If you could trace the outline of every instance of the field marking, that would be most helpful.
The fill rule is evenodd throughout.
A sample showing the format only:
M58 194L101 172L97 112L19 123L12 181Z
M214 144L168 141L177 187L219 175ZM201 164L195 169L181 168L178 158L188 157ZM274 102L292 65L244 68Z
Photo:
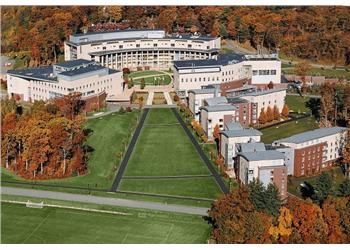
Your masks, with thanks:
M128 232L127 232L121 243L121 244L125 244L124 243L126 240L128 236Z
M168 233L164 241L166 243L168 240L173 228L174 224L172 222Z
M77 207L68 206L53 204L49 204L45 203L44 202L43 207L49 207L65 209L78 210L88 212L104 213L108 214L127 215L131 215L133 214L127 213L114 211L106 210L102 210L89 208ZM19 201L5 200L1 200L1 202L16 204L24 204L24 205L28 202Z
M46 216L37 226L31 233L22 243L24 243L37 231L42 224L46 221L50 214L50 211Z

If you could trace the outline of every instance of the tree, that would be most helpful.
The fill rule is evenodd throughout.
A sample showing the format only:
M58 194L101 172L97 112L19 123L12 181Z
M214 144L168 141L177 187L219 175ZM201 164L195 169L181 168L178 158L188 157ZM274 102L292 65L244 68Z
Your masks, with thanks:
M348 243L347 238L350 238L350 237L346 235L346 227L350 228L344 224L344 220L342 212L347 209L346 204L349 199L347 198L340 198L328 197L322 205L322 210L324 219L328 226L328 243Z
M219 141L220 133L220 129L218 124L216 124L213 130L213 136L216 141Z
M223 196L213 203L212 207L209 211L207 220L212 227L212 238L218 243L262 243L269 242L269 236L268 232L271 222L270 218L262 213L256 211L249 198L249 194L248 190L244 188L240 188L229 194Z
M274 85L272 81L270 81L268 85L267 84L268 89L273 89L274 87Z
M274 104L273 115L274 120L279 121L280 119L280 113L278 108L276 104L275 106Z
M139 108L142 109L143 105L144 98L141 96L138 98Z
M306 84L305 77L308 72L311 68L310 64L305 61L302 61L297 63L294 69L295 74L301 77L301 78L303 85Z
M318 205L314 204L309 201L301 201L296 198L292 198L288 200L287 207L292 212L293 220L293 228L289 243L301 243L312 244L327 243L328 227L323 218L322 210Z
M260 124L265 124L267 122L267 118L266 114L264 110L264 108L262 108L259 116L259 120L258 118Z
M316 196L315 199L320 202L322 203L331 193L332 195L332 178L330 174L326 172L323 172L316 180L315 188L316 192Z
M338 191L339 195L344 197L346 196L350 196L350 179L348 178L347 177L344 181L339 184L339 186Z
M142 78L140 84L141 89L144 89L145 87L145 80L146 79Z
M320 125L324 127L328 127L332 125L332 121L334 121L334 114L335 108L334 110L335 104L335 89L333 84L328 83L324 83L321 87L321 118Z
M282 243L288 243L289 241L289 237L292 233L292 224L293 218L291 213L289 209L285 207L281 207L279 211L278 224L275 226L271 226L269 230L270 235L272 236L273 240Z
M283 117L287 118L289 115L289 108L287 104L284 104L282 111L282 113L281 113Z
M269 123L270 122L274 120L274 114L270 106L268 106L266 113L266 119Z
M258 180L254 180L248 184L249 196L251 201L254 205L257 210L265 213L272 216L277 216L282 203L279 193L279 192L275 185L271 183L266 187L263 184L263 183Z

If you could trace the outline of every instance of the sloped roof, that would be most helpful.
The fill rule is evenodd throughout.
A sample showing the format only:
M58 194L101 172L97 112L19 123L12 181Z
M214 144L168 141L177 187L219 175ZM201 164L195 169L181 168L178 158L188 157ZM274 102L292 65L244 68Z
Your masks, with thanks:
M283 138L279 140L276 141L282 143L284 142L287 143L295 143L297 144L324 137L342 132L346 131L348 129L344 127L330 127L328 128L322 128L298 134L292 136L287 138Z

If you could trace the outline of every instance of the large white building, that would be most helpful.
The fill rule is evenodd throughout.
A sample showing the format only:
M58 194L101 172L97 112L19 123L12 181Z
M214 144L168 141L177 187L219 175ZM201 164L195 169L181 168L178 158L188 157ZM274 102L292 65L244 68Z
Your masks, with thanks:
M209 85L225 83L247 78L251 79L251 84L265 86L271 82L278 84L281 82L281 63L276 54L266 55L243 55L232 53L219 55L216 59L206 60L198 60L176 61L174 63L174 88L180 97L188 97L188 91L192 89L200 89Z
M110 97L118 95L123 92L123 79L122 72L104 67L95 62L79 59L80 60L67 61L50 66L7 71L7 78L8 94L11 98L18 96L21 100L26 101L45 100L66 95L73 92L78 92L82 93L82 97L86 98L97 95L104 92Z
M103 66L120 70L124 68L136 69L138 67L149 67L152 69L169 69L174 60L194 60L215 58L219 52L220 48L220 38L218 37L191 35L178 35L172 36L166 35L164 30L132 30L121 30L101 32L91 32L71 35L68 41L65 42L65 60L85 59L97 61Z

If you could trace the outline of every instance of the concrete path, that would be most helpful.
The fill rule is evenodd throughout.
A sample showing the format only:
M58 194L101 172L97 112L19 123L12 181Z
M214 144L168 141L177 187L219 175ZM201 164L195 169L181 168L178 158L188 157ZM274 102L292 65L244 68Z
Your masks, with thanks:
M149 92L147 100L146 105L152 105L154 94L154 92Z
M143 112L138 125L134 133L126 152L120 165L117 174L113 183L110 191L114 192L117 190L122 178L122 177L127 165L137 141L146 118L149 111L149 109L145 108Z
M182 205L171 205L154 202L141 201L113 198L102 197L96 196L76 194L57 192L38 190L27 189L19 188L5 187L1 187L1 194L24 196L47 199L53 199L69 201L78 202L82 202L95 204L108 205L122 207L138 208L156 210L168 212L173 212L189 214L198 215L207 215L208 208L186 206Z
M193 135L187 127L185 123L180 116L176 108L172 108L172 110L177 119L183 128L185 132L193 144L194 146L201 158L208 168L210 172L214 177L216 181L222 192L226 194L230 192L228 188L223 181L220 175L215 169L211 162L205 154L196 140Z
M302 97L316 98L317 99L321 98L321 95L316 95L304 94ZM287 95L292 96L301 96L297 93L287 93Z
M169 92L163 92L164 94L164 96L166 100L168 105L173 105L173 103L169 94Z

